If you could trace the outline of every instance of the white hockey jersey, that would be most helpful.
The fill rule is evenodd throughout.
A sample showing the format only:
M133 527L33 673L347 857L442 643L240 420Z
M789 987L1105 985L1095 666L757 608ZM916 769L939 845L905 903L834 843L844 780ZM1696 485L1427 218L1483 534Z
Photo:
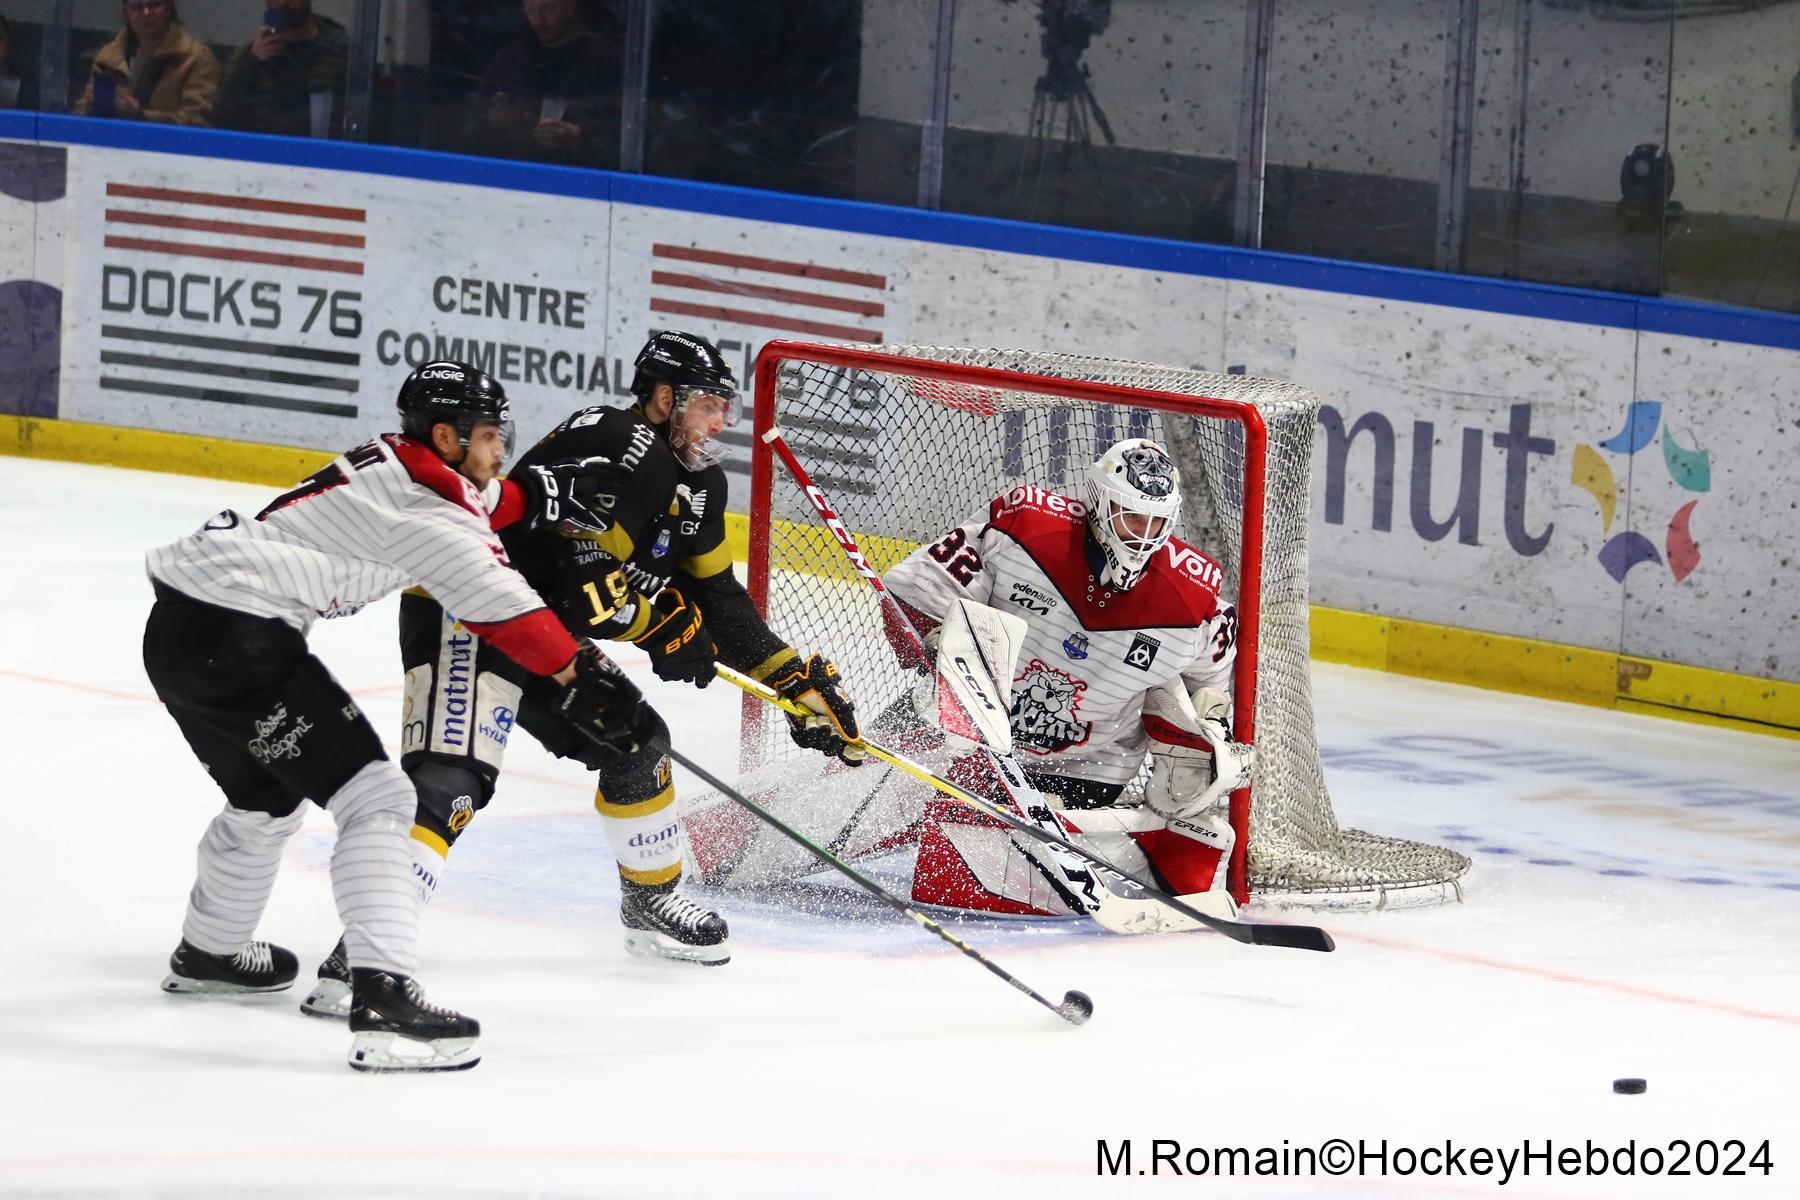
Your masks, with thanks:
M543 675L557 672L576 654L576 644L509 560L491 528L484 495L422 443L400 435L386 434L341 456L250 518L228 508L194 533L145 555L150 576L189 597L230 609L280 619L305 633L316 619L345 616L404 586L422 584L468 627L527 668Z
M1219 598L1222 572L1215 563L1179 539L1170 539L1129 592L1100 586L1088 558L1084 502L1023 485L992 502L988 518L958 527L890 569L883 579L898 600L937 621L958 595L1024 617L1029 625L1012 685L1011 731L1025 766L1047 773L1111 784L1128 782L1142 764L1147 744L1140 717L1146 692L1180 676L1183 688L1210 687L1231 695L1237 631L1236 610Z

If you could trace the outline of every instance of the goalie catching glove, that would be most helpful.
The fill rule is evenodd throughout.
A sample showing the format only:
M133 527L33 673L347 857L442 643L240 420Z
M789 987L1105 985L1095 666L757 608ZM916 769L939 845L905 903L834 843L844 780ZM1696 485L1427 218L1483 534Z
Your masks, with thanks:
M654 712L644 701L641 691L616 665L606 658L590 642L580 650L575 661L575 679L564 687L557 706L564 718L592 733L606 746L621 753L635 753L657 732L658 724Z
M1199 688L1190 697L1179 682L1159 686L1146 695L1143 713L1144 726L1151 739L1152 773L1145 792L1145 805L1166 820L1192 819L1249 781L1256 757L1253 745L1231 741L1229 720L1230 699L1214 689Z
M526 508L525 525L534 532L548 527L573 536L602 534L613 525L612 512L620 485L629 476L606 457L595 456L550 464L525 466L507 477L520 488Z
M787 713L791 735L796 744L840 759L852 765L861 765L868 755L856 742L861 735L852 702L838 684L838 668L818 653L802 660L797 655L769 673L763 681L784 699L812 710L813 715L802 717Z
M654 672L658 678L673 682L690 682L703 689L717 675L712 638L705 630L701 610L689 602L676 587L665 586L650 605L650 626L632 641L647 652Z

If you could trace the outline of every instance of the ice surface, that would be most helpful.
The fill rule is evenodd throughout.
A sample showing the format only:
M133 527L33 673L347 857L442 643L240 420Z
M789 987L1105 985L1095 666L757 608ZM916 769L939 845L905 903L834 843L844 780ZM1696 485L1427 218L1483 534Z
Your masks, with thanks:
M221 802L142 676L143 549L190 531L221 506L259 507L276 489L9 458L0 463L0 721L7 772L0 822L0 1196L894 1196L1529 1196L1800 1195L1800 1136L1792 1090L1800 1056L1800 743L1325 666L1316 672L1322 738L1340 820L1381 832L1454 841L1477 861L1465 904L1419 910L1321 915L1341 947L1333 956L1242 946L1205 934L1121 939L1067 924L963 921L956 930L1049 997L1079 987L1096 1000L1091 1023L1070 1028L903 919L840 889L808 894L805 912L776 897L715 895L734 925L734 961L716 971L630 959L621 948L615 877L583 773L517 738L498 799L461 842L425 926L426 985L483 1020L485 1061L472 1072L438 1077L364 1077L345 1068L345 1031L296 1013L299 992L210 1003L158 994L204 825ZM1772 1139L1773 1175L1726 1179L1425 1177L1205 1179L1096 1178L1096 1139L1135 1139L1134 1169L1148 1169L1152 1138L1196 1148L1314 1146L1331 1137L1387 1139L1392 1147L1479 1146ZM337 933L326 873L331 823L316 812L292 845L261 933L315 962ZM391 737L399 723L393 602L316 628L314 647ZM737 692L660 686L638 671L684 748L716 772L734 772ZM1611 1080L1646 1076L1647 1095L1615 1096Z

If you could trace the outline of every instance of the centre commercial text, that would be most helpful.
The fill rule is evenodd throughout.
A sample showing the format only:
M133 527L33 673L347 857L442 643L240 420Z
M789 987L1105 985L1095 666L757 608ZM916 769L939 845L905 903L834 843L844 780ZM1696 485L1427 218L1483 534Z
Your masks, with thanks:
M450 336L436 330L403 331L389 328L375 334L375 355L385 367L404 362L412 368L440 358L464 362L505 382L622 396L628 394L632 368L628 361L607 357L602 351L567 350L466 336ZM431 285L432 305L441 313L458 316L585 330L589 297L587 292L481 279L438 276ZM717 343L723 354L744 350L747 369L750 348L724 338Z

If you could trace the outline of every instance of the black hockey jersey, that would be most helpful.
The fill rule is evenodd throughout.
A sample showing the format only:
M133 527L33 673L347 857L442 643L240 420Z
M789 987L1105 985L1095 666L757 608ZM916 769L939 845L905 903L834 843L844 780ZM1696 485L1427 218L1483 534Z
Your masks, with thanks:
M640 635L651 619L645 605L630 613L614 576L622 571L630 592L650 597L672 583L700 608L723 663L758 676L791 649L762 622L736 574L726 528L727 481L721 466L688 469L637 410L598 405L573 414L524 454L514 469L600 456L628 471L628 482L617 490L610 527L601 535L572 536L553 529L528 530L517 521L522 504L512 487L505 489L493 519L511 559L575 635L627 641Z

